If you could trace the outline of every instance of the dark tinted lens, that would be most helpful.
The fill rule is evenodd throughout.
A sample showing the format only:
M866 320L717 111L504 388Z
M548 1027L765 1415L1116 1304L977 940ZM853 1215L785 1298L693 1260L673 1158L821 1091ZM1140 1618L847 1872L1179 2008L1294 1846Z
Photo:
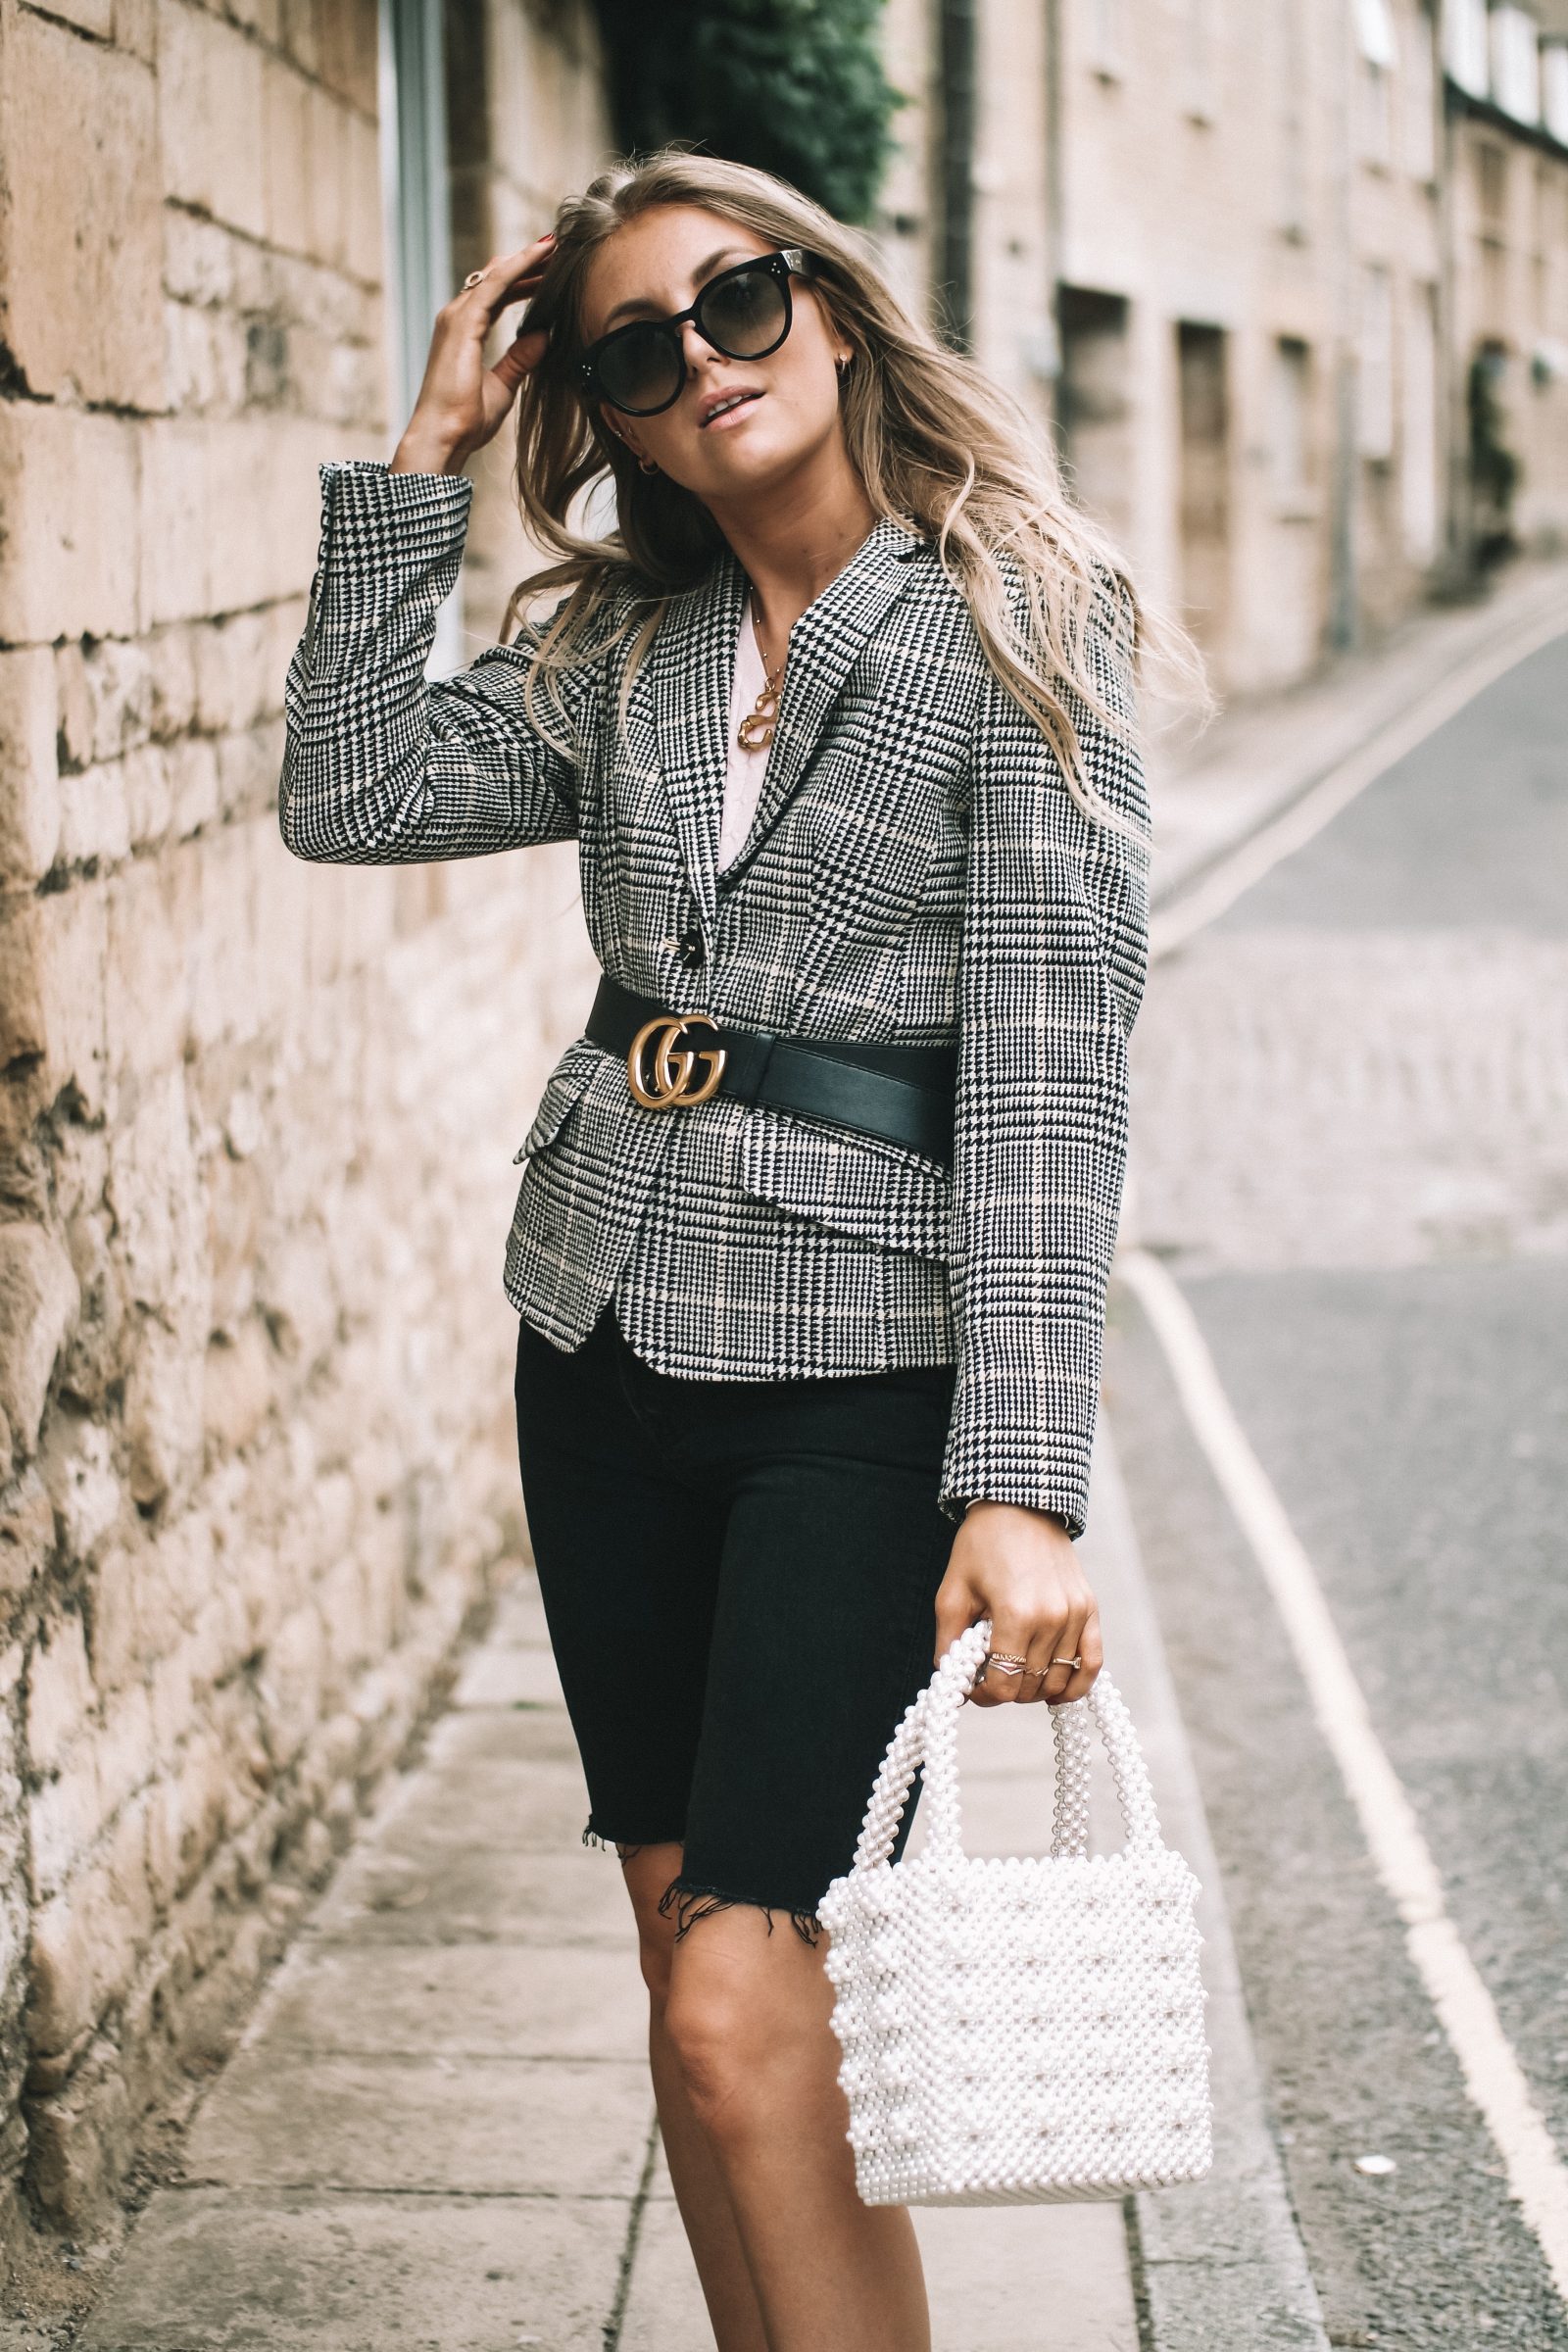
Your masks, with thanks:
M652 411L668 402L682 381L682 369L669 336L651 325L635 324L609 342L599 356L598 374L607 398L630 411Z
M729 356L741 358L763 352L778 341L785 322L785 296L782 283L771 270L760 269L739 271L715 284L703 298L700 322L704 332Z

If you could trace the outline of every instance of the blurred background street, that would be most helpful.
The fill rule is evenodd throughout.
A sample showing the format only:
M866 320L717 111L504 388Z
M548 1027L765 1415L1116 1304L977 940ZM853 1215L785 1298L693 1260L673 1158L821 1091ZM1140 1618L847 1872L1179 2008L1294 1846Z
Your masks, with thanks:
M679 136L780 172L865 230L906 303L1010 389L1152 594L1190 623L1227 708L1201 740L1151 694L1156 955L1134 1045L1134 1142L1088 1550L1174 1841L1202 1862L1222 2132L1214 2181L1182 2201L933 2222L927 2238L945 2352L1237 2352L1568 2342L1562 1532L1568 1466L1568 0L0 0L0 2264L4 2351L643 2345L704 2340L642 2094L629 1923L607 1859L575 1850L573 1764L532 1611L511 1412L515 1324L499 1280L519 1136L594 985L571 847L402 870L308 866L277 839L283 675L307 614L324 458L389 458L418 389L434 315L470 270L530 240L613 151ZM525 571L506 430L479 456L464 576L440 615L432 677L489 646ZM981 1762L998 1845L1038 1849L1038 1757ZM986 2300L1007 2269L1074 2282L1041 2304Z

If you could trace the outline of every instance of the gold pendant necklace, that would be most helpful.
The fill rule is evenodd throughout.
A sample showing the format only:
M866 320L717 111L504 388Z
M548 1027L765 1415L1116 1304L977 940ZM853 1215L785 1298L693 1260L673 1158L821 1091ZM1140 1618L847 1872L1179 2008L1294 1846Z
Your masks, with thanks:
M760 635L760 616L755 590L751 602L752 619L759 652L763 662L765 682L762 692L757 697L753 710L743 716L736 739L740 747L749 751L766 748L771 743L775 729L786 658L774 668L768 668Z

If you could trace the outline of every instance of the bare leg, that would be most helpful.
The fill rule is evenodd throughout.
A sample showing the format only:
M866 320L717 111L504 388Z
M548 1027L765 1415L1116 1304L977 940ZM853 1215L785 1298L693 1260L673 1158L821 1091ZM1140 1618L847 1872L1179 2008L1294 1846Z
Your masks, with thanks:
M840 2050L829 2024L833 1992L821 1965L826 1937L813 1948L796 1931L787 1911L767 1912L739 1902L695 1919L672 1948L664 2024L686 2089L681 2115L693 2117L712 2149L761 2314L765 2352L930 2352L929 2319L919 2252L908 2212L901 2207L866 2207L857 2194L846 2099L836 2081ZM720 2336L721 2352L752 2341Z
M699 2275L719 2352L768 2352L768 2341L725 2181L715 2152L694 2111L683 2073L669 2039L664 2020L675 1933L675 1921L659 1917L658 1904L666 1885L680 1870L683 1850L677 1843L651 1844L622 1854L622 1868L637 1919L643 1975L650 1994L650 2065L663 2144L676 2199Z

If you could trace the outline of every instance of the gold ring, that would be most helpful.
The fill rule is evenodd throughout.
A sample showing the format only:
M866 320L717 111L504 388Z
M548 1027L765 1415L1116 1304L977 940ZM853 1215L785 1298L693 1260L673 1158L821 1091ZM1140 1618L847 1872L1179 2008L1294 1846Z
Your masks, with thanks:
M1076 1669L1081 1667L1083 1662L1081 1656L1067 1657L1054 1657L1051 1662L1052 1666L1060 1665Z
M476 270L468 274L464 281L465 288L470 288L479 282L483 277L485 273L483 270Z

